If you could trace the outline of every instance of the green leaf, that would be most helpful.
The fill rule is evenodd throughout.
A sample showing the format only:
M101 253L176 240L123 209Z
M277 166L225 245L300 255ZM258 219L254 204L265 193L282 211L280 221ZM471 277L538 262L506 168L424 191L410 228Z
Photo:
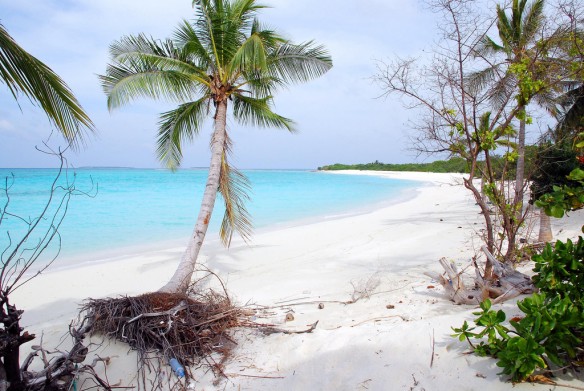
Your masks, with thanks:
M15 99L21 94L40 105L51 123L56 126L68 142L75 148L84 142L86 131L92 132L95 130L94 125L64 81L45 64L19 46L0 23L0 84L5 84Z

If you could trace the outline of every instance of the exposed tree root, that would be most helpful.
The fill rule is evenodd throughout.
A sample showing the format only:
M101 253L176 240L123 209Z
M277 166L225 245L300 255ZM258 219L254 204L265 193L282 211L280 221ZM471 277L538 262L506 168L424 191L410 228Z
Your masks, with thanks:
M161 375L160 367L168 365L171 359L176 359L184 367L187 379L190 377L189 367L205 362L217 373L222 374L221 364L235 343L229 335L229 330L241 324L239 317L243 315L243 311L232 305L228 297L212 291L202 295L191 291L187 294L156 292L133 297L125 297L88 300L82 309L93 321L92 334L99 334L127 343L130 347L138 352L140 383L146 389L158 389L169 380ZM209 357L217 352L222 358L218 363ZM156 379L148 379L147 373L156 373Z

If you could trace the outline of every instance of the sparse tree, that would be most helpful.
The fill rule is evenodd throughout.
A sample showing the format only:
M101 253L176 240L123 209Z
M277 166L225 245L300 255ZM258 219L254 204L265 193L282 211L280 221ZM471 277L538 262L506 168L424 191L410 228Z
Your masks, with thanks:
M418 110L421 115L413 125L416 130L413 142L420 153L446 153L466 158L470 173L463 183L472 192L485 220L485 242L489 251L509 262L516 260L516 245L527 211L522 209L524 182L521 178L521 185L515 187L508 179L518 155L516 124L518 120L520 131L528 119L525 115L525 108L531 99L545 95L549 98L555 93L570 71L561 57L565 51L560 44L565 41L566 20L558 20L548 34L542 34L540 27L542 23L541 2L537 1L529 8L524 0L514 0L511 20L500 6L495 19L486 18L483 10L477 11L477 2L465 0L438 0L430 3L446 15L448 23L442 24L443 38L437 46L430 64L416 68L414 60L398 60L388 64L381 63L376 78L385 94L401 94L409 108ZM504 45L499 45L487 37L486 33L494 23L498 25ZM488 201L493 204L494 212L481 195L481 190L475 183L475 178L482 178ZM494 168L494 156L503 152L504 167L499 169ZM506 57L499 63L497 53L505 53ZM491 270L487 261L487 276ZM512 55L518 56L514 61Z
M39 345L21 362L21 345L35 339L35 335L24 330L19 323L23 312L11 300L11 294L46 270L58 257L61 247L60 227L64 220L72 197L82 195L91 196L91 194L76 189L75 178L67 176L67 167L63 152L48 151L59 159L60 165L49 189L46 204L35 218L27 218L13 213L11 209L11 190L16 179L12 176L4 178L0 188L0 376L0 391L41 390L67 389L71 385L76 373L87 371L98 382L104 382L93 372L93 365L82 365L88 351L83 339L90 326L83 320L77 327L70 327L70 333L74 340L73 347L67 352L61 351L53 352ZM34 364L34 371L30 368L35 359L41 359L41 370Z

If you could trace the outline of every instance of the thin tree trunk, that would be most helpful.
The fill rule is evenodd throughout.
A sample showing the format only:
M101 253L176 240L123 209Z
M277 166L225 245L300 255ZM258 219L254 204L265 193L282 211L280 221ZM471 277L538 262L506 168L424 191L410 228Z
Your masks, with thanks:
M214 130L211 143L211 158L208 177L198 218L186 249L178 266L174 274L166 285L159 290L161 292L186 292L191 281L192 275L194 271L198 255L204 240L212 214L218 190L221 171L221 163L224 152L226 136L226 125L227 101L219 101L217 105L214 126Z
M542 208L539 209L540 218L540 222L538 240L540 242L551 242L553 239L551 224L551 217L546 214Z
M520 120L517 150L518 154L517 163L516 173L515 194L515 199L514 201L518 208L517 215L520 217L522 213L522 209L524 194L525 165L525 154L526 120Z

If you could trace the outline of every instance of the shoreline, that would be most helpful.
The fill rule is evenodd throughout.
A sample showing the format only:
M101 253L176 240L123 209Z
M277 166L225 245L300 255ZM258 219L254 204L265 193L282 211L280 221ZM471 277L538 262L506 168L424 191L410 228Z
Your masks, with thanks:
M238 330L234 337L239 344L223 369L229 378L215 386L212 374L197 372L197 390L272 390L276 388L291 390L386 390L389 383L393 389L431 390L462 389L508 390L511 385L500 376L494 360L464 354L469 346L450 337L451 329L473 319L474 306L456 306L447 300L440 286L423 274L426 270L442 271L438 261L443 256L464 268L480 246L474 235L481 225L481 218L469 192L455 181L462 174L383 173L422 180L408 199L364 213L257 233L249 245L235 238L229 250L223 249L218 241L207 241L201 250L200 262L222 278L235 303L271 307L269 313L257 312L261 321L292 330L300 330L319 320L318 327L310 334L264 336L254 330ZM89 265L43 274L15 292L11 301L24 311L22 324L30 332L42 335L45 346L57 346L77 312L77 306L84 298L142 294L162 287L173 272L182 248L178 247L121 257L119 261ZM107 374L111 382L130 386L135 372L136 356L122 343L105 342L93 353L113 357ZM575 213L560 225L554 223L554 234L577 235L584 213ZM550 386L517 384L517 390L548 390ZM569 381L561 377L558 382L584 387L582 379ZM513 314L515 310L511 301L498 307ZM354 304L346 305L332 302L347 301L358 297ZM380 175L376 172L355 172L354 175ZM284 320L289 312L296 318L289 323ZM323 310L316 307L319 302L325 302Z
M265 225L254 230L251 242L253 244L253 236L300 226L308 225L324 221L332 221L368 213L403 202L411 197L406 194L410 191L414 191L423 186L429 186L433 183L440 183L439 179L443 180L454 174L434 174L438 176L432 182L415 172L388 172L366 171L347 170L345 171L318 171L324 174L367 175L391 179L419 182L419 186L400 190L389 199L375 202L370 204L358 205L342 212L318 215L310 217L297 218L292 220ZM147 244L137 244L125 245L106 250L91 251L87 253L80 252L63 256L59 259L49 268L48 273L91 265L114 262L143 255L152 252L158 252L181 248L185 248L188 240L188 236L180 238L163 240ZM218 245L219 241L218 232L209 231L206 237L204 247L208 245ZM281 170L266 170L270 171L283 171Z

